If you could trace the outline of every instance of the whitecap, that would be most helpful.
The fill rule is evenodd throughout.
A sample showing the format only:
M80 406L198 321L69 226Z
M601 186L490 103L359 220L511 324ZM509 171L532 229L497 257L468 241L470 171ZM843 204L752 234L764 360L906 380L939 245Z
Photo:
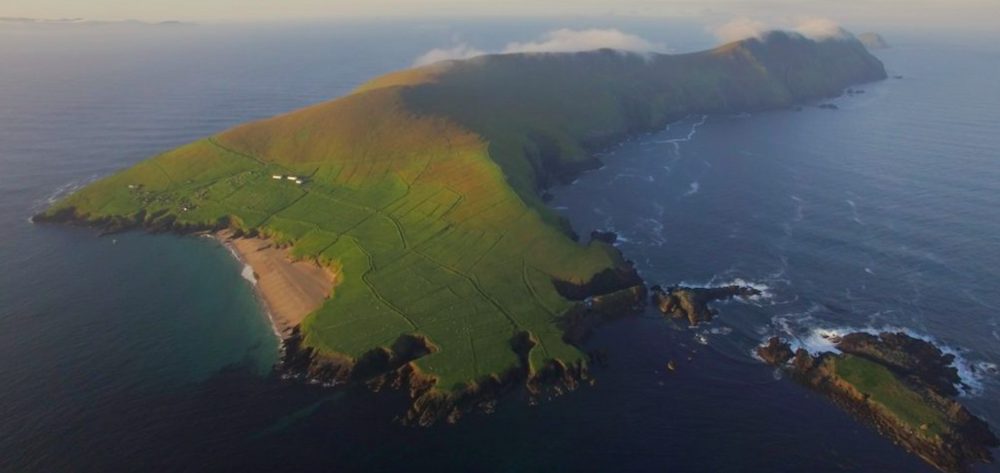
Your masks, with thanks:
M724 326L720 327L714 327L709 329L708 332L714 335L729 335L733 330L732 328Z
M857 209L856 203L852 199L848 199L844 201L850 206L852 213L852 221L860 225L866 225L861 219Z
M693 195L699 192L700 188L700 184L698 181L694 181L690 183L689 188L683 195L685 197Z

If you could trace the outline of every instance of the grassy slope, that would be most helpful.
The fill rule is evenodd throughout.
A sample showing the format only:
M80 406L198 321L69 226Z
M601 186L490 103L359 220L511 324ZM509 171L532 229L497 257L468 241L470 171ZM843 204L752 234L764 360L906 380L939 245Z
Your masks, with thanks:
M906 425L914 432L923 432L922 426L926 426L926 432L933 435L942 432L949 423L940 412L929 406L922 396L905 385L885 366L857 356L844 355L834 361L835 373L859 391L869 396L869 400L873 402Z
M698 54L642 58L609 52L531 56L494 56L400 72L379 78L343 98L240 127L166 153L100 181L53 205L47 215L72 213L78 220L128 219L146 223L172 220L174 226L207 227L222 224L256 231L292 245L296 255L339 267L344 278L333 297L302 324L307 346L357 357L379 346L388 346L404 333L425 334L440 350L417 361L419 368L439 379L438 387L449 390L518 366L518 359L510 345L513 334L527 329L540 341L529 356L534 370L549 360L582 361L583 353L563 340L556 321L572 304L553 289L552 278L583 283L597 272L620 263L616 252L599 242L581 246L567 236L564 224L540 202L536 191L566 170L589 161L591 147L631 133L654 128L687 114L780 107L802 98L830 94L852 83L881 78L882 66L854 42L817 43L780 35L766 42L749 41ZM305 185L271 179L271 174L292 174L309 177Z

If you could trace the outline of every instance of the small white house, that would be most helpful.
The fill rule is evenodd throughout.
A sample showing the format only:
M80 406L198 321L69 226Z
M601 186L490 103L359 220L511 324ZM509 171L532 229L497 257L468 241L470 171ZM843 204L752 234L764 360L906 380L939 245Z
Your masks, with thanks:
M280 180L285 176L279 175L272 175L272 178L276 180Z
M300 179L296 179L295 182L298 185L300 185L304 182Z
M286 176L286 179L291 181L295 181L299 179L295 176L289 175L290 176Z

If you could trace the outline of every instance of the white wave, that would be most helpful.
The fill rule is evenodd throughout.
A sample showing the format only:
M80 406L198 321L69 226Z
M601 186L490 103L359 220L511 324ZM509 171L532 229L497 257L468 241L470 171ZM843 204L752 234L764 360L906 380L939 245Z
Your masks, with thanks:
M699 121L693 123L688 133L684 137L671 139L654 141L655 143L662 144L672 144L676 153L680 153L680 144L682 143L691 141L696 134L698 128L706 123L708 115L702 115Z
M715 335L727 335L733 332L732 328L723 326L724 327L715 327L708 329L708 333Z
M693 195L699 192L700 188L700 183L697 181L695 181L690 183L689 188L683 195L683 197L685 197Z
M222 244L236 260L243 265L241 272L241 277L250 282L252 286L257 286L257 279L253 268L242 259L240 255L233 246L227 243Z
M860 218L857 208L856 203L852 200L848 199L844 201L850 206L852 213L852 220L856 223L860 225L866 225Z
M694 288L711 288L735 286L745 287L749 287L760 292L760 295L746 297L738 296L735 300L759 301L765 299L769 299L773 297L773 293L771 291L771 287L763 283L746 280L738 277L733 279L717 282L718 276L714 276L706 283L690 283L682 280L678 285L680 286Z
M628 178L647 181L648 182L654 182L655 180L652 175L643 175L628 173L619 173L614 176L611 179L608 183L609 185L614 183L621 179Z
M793 221L798 222L804 220L804 200L795 195L791 195L790 198L796 203L796 207L794 212Z
M255 286L257 285L257 279L255 273L250 265L244 264L243 268L241 271L241 276Z
M871 275L875 275L874 271L871 269L865 266L864 271L867 273Z
M657 220L652 218L643 218L635 226L638 231L646 234L649 236L648 240L651 245L662 246L666 243L666 239L663 233L665 227L664 224Z

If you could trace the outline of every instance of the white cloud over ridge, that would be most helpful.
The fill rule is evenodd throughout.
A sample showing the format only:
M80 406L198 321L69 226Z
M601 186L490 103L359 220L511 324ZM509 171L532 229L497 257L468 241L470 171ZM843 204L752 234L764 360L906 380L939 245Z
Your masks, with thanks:
M539 40L530 42L511 42L503 49L503 53L539 53L572 52L586 51L600 49L611 49L630 52L645 53L666 49L663 45L651 42L636 35L628 34L616 29L597 29L575 30L565 28L547 32Z
M498 52L503 53L555 53L587 51L601 49L611 49L625 52L646 53L665 50L666 48L663 44L651 42L641 37L623 32L616 29L592 29L576 30L563 28L547 32L535 41L521 42L510 42ZM414 66L421 66L444 60L465 59L489 53L463 42L459 42L450 47L433 49L415 59Z
M771 29L767 24L761 21L749 18L738 18L714 28L710 28L710 32L721 42L725 43L750 38L759 38L765 33Z
M486 52L475 48L464 43L460 43L448 48L435 48L421 55L414 60L414 66L421 66L445 60L466 59L485 54Z
M731 20L725 23L708 29L720 42L725 43L750 38L760 38L769 31L778 30L791 31L815 40L838 39L845 39L853 36L844 29L835 21L829 19L812 17L795 19L794 21L781 23L768 23L752 18L743 17Z

